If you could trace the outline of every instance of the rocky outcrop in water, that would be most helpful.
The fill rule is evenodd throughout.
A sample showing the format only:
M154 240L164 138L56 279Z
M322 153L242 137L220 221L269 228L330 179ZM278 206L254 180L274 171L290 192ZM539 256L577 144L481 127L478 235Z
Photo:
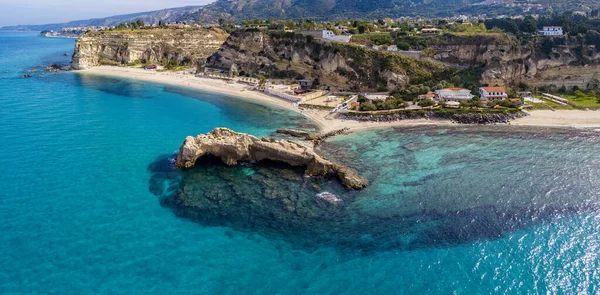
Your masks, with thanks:
M319 155L310 145L288 140L276 140L272 138L258 138L249 134L238 133L226 128L217 128L205 135L199 135L195 138L191 136L187 137L181 148L176 160L176 166L185 169L193 167L198 159L206 155L210 155L220 158L226 165L235 165L241 162L247 162L267 160L286 163L292 166L299 166L306 167L305 174L312 176L322 176L333 172L347 188L356 189L362 189L368 185L368 181L359 175L350 168L326 159Z
M196 28L194 29L159 29L128 31L111 31L89 32L81 36L76 42L72 65L74 69L79 70L90 68L104 64L127 64L137 62L159 63L162 59L192 65L200 60L204 60L218 49L228 36L226 32L220 29L206 29Z

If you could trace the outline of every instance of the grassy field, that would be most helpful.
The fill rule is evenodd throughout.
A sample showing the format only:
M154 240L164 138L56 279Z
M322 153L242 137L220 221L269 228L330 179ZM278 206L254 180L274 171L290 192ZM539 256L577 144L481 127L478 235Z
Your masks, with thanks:
M584 108L596 109L600 108L600 103L598 103L598 99L596 97L592 96L586 94L585 96L581 97L577 97L576 95L572 94L566 94L568 95L564 95L560 96L563 97L576 104L577 107Z

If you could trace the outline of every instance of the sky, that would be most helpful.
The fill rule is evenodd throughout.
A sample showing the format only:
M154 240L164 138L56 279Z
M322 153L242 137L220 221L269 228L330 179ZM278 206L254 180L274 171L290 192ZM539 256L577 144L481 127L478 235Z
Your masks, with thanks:
M5 26L23 24L38 24L59 23L84 19L105 17L115 15L148 11L176 7L207 4L215 0L0 0L0 27Z

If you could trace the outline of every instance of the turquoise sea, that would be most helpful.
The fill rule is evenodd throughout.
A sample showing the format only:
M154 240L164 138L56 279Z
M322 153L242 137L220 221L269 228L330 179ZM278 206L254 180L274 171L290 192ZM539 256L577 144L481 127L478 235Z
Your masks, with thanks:
M185 173L174 168L171 160L185 137L221 126L259 135L270 135L276 128L313 128L301 115L220 95L167 86L70 72L56 74L33 72L33 78L21 78L27 71L49 63L70 61L63 53L72 54L74 40L41 38L29 33L0 33L0 290L1 294L541 294L599 294L600 282L600 132L589 130L485 126L420 127L367 131L332 139L320 148L326 155L352 166L371 181L371 186L360 192L345 191L334 179L304 178L297 169L268 162L227 168L212 159L203 160L200 166ZM322 208L315 203L315 194L324 191L335 193L345 200L340 208Z

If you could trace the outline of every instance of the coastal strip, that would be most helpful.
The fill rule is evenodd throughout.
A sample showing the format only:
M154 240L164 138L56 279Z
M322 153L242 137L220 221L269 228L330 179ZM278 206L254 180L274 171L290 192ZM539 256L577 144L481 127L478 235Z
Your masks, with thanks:
M175 72L163 72L149 71L139 68L134 68L110 66L101 66L75 72L84 75L88 74L137 80L162 84L185 87L203 91L219 93L242 99L248 101L275 106L300 113L309 119L316 125L320 132L325 133L345 128L350 132L368 129L425 125L455 125L451 120L445 120L413 119L388 122L361 122L353 120L336 118L332 117L327 110L309 110L301 109L294 103L253 90L247 85L235 83L229 83L223 80L197 77L191 71ZM593 128L600 127L600 111L572 110L536 110L528 111L529 115L512 121L508 124L512 125L527 126L561 127Z

